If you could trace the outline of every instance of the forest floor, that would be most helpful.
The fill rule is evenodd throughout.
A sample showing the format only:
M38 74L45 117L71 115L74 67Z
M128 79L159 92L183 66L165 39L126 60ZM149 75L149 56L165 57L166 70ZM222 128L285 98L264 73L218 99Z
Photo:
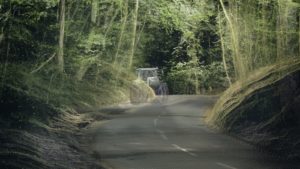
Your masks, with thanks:
M101 168L92 157L86 155L82 148L80 129L90 123L89 118L85 118L84 115L79 113L74 110L69 110L59 111L20 92L10 88L6 88L2 95L4 99L1 100L1 107L2 111L0 119L0 140L1 144L0 149L0 169L9 169L13 168L17 169L48 168L70 169L89 168Z

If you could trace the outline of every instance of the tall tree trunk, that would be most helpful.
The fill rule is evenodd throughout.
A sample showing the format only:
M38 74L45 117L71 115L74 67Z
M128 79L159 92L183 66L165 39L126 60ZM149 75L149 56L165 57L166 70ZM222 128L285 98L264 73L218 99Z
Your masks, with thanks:
M8 25L7 30L8 30L6 34L3 31L4 40L7 44L6 49L6 53L5 62L3 67L3 69L1 64L1 77L0 92L2 92L2 89L5 83L5 79L7 71L8 64L9 58L11 47L9 36L10 36L10 31L12 26L11 24L11 20L8 20L8 24L6 25ZM8 14L10 15L7 17L13 17L11 12L12 12L12 6L10 2L10 8Z
M287 21L287 6L286 2L281 1L283 0L278 0L278 9L277 26L277 60L276 60L277 62L281 60L283 57L287 57L288 55L286 51L287 46L286 42L287 43L286 24L288 24Z
M228 24L230 29L231 34L231 38L232 42L234 56L233 57L234 66L236 75L239 78L237 79L241 79L245 78L245 69L243 64L242 61L239 51L238 39L237 34L237 30L236 30L228 13L223 2L223 0L219 0L223 11L226 19L227 19Z
M115 56L114 57L114 65L116 65L119 54L123 39L123 37L126 25L128 16L128 0L125 0L124 3L125 8L124 11L124 17L122 23L121 30L119 38L117 47Z
M263 47L263 45L268 44L267 38L268 34L266 33L261 33L262 37L261 36L262 54L263 58L261 59L262 61L259 66L264 66L270 64L270 58L267 56L271 55L269 54L267 49L268 49L267 47ZM267 13L268 9L267 10L267 5L263 4L262 5L262 21L263 27L262 29L268 30L268 17Z
M218 23L219 28L220 44L221 42L222 56L223 64L226 75L226 77L230 86L232 85L231 79L229 75L226 61L225 54L225 46L223 37L222 32L222 28L221 17L220 12L218 12L219 16L218 19L219 17L219 25Z
M199 87L199 81L198 76L195 70L194 72L195 80L194 78L195 82L195 94L198 95L200 94Z
M137 25L138 17L139 1L140 0L136 0L135 4L135 8L133 22L132 36L132 40L131 45L129 57L129 63L128 68L130 69L132 67L134 54L135 50L136 36Z
M298 51L299 49L298 53L299 51L298 56L300 56L300 12L299 10L298 17Z
M117 9L116 10L114 13L114 14L109 22L109 24L104 28L106 29L104 34L103 43L103 48L105 51L106 45L106 43L108 32L109 34L112 28L113 23L117 17L119 13L119 11L121 10ZM113 56L112 58L112 62L114 60Z
M60 0L60 24L59 41L59 46L57 58L58 62L58 68L60 72L63 72L64 70L64 41L65 25L65 0Z
M94 25L95 24L97 20L98 11L98 7L99 3L98 5L99 0L92 0L91 13L91 21Z
M2 89L5 83L5 79L7 71L8 64L10 52L11 48L10 43L8 40L6 52L6 56L5 60L4 67L1 73L2 73L1 76L2 76L1 79L1 85L0 88L2 93Z
M141 27L139 31L138 32L138 33L135 44L135 47L136 49L137 45L139 42L142 34L145 26L145 22L144 22Z
M3 32L4 28L4 27L1 28L0 40L0 44L1 46L3 39L4 41L4 30Z

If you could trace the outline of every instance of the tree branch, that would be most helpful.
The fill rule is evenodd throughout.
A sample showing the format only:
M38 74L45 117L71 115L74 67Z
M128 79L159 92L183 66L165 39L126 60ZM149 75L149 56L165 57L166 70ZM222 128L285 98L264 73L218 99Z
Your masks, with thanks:
M42 68L53 59L56 55L56 53L54 53L51 57L44 62L36 69L32 71L31 70L31 74L33 74L37 72Z

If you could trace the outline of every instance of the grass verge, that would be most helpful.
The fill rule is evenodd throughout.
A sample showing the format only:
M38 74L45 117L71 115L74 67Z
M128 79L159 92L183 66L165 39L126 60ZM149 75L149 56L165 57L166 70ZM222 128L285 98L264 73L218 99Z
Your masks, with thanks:
M0 117L0 140L1 144L0 149L0 168L77 168L100 168L87 156L82 156L83 153L80 147L80 129L84 126L89 123L83 114L79 113L84 110L117 103L128 100L129 96L129 87L134 76L130 74L118 71L121 78L117 79L113 76L115 69L105 69L101 71L101 75L97 76L88 74L79 81L66 74L61 74L50 67L31 74L30 66L25 65L10 64L6 66L6 73L1 77L0 100L0 106L1 110Z
M298 112L300 103L300 62L297 60L293 60L264 68L254 73L247 79L245 81L236 83L221 96L214 107L207 115L206 121L214 127L235 135L247 141L255 144L261 147L285 156L289 158L299 158L300 154L300 136L299 132L300 126L300 116Z

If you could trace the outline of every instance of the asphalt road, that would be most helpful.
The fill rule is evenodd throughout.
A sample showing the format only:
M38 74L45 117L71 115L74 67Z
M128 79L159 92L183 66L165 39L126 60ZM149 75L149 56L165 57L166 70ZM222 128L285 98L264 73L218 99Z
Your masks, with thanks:
M212 106L217 97L201 96L169 96L168 101L163 104L157 102L145 104L137 106L126 106L107 109L111 115L111 120L94 122L87 130L87 135L90 139L89 149L92 153L99 154L102 163L109 168L116 169L297 169L298 165L279 160L272 156L257 149L253 146L234 138L218 132L209 129L203 121L206 110Z

